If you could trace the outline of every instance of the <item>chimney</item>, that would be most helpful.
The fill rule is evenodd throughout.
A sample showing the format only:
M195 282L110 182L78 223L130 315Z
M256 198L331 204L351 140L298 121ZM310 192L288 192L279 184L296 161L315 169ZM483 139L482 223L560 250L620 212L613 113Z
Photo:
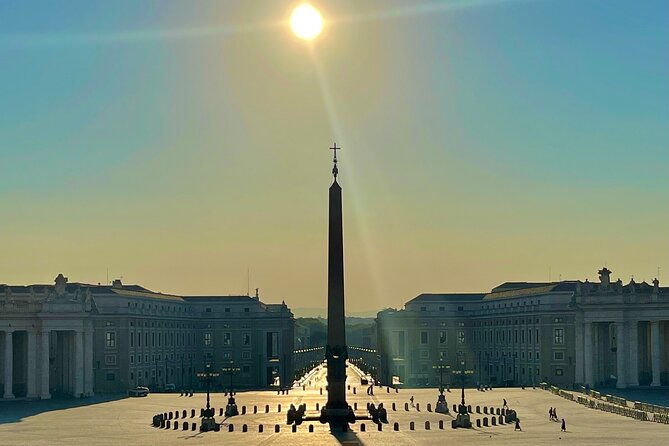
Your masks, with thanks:
M255 299L258 300L259 300L259 288L256 288L255 291Z
M116 289L122 289L122 283L120 279L114 279L112 283L112 287Z

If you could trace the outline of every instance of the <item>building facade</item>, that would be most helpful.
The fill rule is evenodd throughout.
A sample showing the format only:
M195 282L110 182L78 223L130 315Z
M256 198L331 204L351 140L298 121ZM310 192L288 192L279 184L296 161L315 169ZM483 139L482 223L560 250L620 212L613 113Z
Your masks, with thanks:
M621 388L643 385L655 386L669 385L669 288L659 286L659 282L622 285L621 281L611 282L609 269L599 270L600 283L569 281L543 283L509 282L494 288L490 293L472 294L422 294L408 302L402 310L384 310L377 315L380 376L384 382L402 382L408 385L437 385L439 381L439 364L457 368L464 366L475 371L469 381L497 385L532 385L544 381L562 385L615 386ZM451 381L450 373L444 373L444 383Z
M52 395L90 396L95 392L123 392L138 385L159 388L172 383L177 388L197 388L199 384L195 375L208 362L218 371L232 362L240 370L233 378L235 388L260 388L292 382L293 372L294 316L285 304L264 304L257 296L179 296L154 292L137 285L124 285L117 279L111 286L71 283L61 274L56 278L55 285L14 286L0 285L0 382L5 400L20 397L49 399ZM229 378L222 375L220 386L228 386Z

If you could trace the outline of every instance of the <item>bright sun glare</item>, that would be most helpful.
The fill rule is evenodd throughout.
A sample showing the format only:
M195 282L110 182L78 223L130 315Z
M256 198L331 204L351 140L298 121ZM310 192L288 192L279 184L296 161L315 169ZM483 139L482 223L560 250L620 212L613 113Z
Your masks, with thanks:
M318 36L321 32L323 27L323 21L322 16L318 10L309 4L305 3L298 6L294 9L291 15L290 24L292 31L300 38L306 40L311 40Z

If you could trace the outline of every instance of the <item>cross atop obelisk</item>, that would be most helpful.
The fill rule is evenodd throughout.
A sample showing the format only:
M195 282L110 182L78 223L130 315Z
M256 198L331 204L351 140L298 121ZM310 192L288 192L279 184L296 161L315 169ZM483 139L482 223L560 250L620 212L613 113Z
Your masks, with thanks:
M333 175L335 179L335 181L338 174L337 162L338 164L337 155L337 150L341 150L341 147L337 147L336 142L335 142L333 146L329 149L334 151L334 155L333 160L334 165L332 171Z

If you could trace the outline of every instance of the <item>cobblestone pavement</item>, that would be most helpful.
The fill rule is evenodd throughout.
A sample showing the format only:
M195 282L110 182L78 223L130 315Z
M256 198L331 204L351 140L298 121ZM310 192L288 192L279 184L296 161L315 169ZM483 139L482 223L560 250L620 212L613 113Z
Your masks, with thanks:
M247 414L228 419L216 417L222 424L221 432L182 431L183 421L190 423L199 418L190 418L191 409L196 409L196 416L205 402L205 394L196 394L193 398L181 397L177 394L152 394L145 398L97 399L88 404L70 407L77 402L20 402L0 403L0 445L194 445L198 444L263 445L399 445L444 444L452 441L470 444L507 444L512 445L561 444L627 444L666 445L669 438L669 425L637 421L617 415L590 409L542 390L500 389L484 392L466 389L467 405L500 408L505 398L509 406L517 411L523 431L516 432L513 425L501 425L463 430L450 429L451 416L427 411L428 402L434 407L437 397L436 389L407 389L398 391L375 388L375 396L368 396L358 374L349 367L347 384L352 385L348 395L349 404L357 403L359 412L363 413L368 402L383 402L388 411L389 424L384 424L382 432L369 420L352 425L353 432L332 434L328 426L315 422L304 422L294 434L286 423L286 411L290 404L307 404L307 410L315 412L316 404L322 405L326 399L324 380L325 370L321 368L315 372L305 390L294 388L287 396L268 391L239 392L237 396L238 407L246 406ZM150 423L154 414L179 410L181 416L185 408L188 413L186 419L171 420L179 422L179 430L154 428ZM566 418L567 433L560 433L560 423L548 421L548 407L557 407L558 418ZM212 394L212 402L217 415L228 399L222 394ZM454 389L446 395L450 408L460 400L460 391ZM491 416L474 413L471 420L476 427L476 419ZM399 432L392 431L394 422L399 423ZM410 396L414 396L415 408L409 404ZM444 430L439 429L439 420L444 420ZM314 433L308 433L309 425L314 425ZM274 428L278 423L281 432L275 433ZM426 420L430 422L430 431L425 428ZM265 432L257 433L261 423ZM245 423L249 432L241 432ZM253 406L258 407L258 413L253 414ZM234 432L229 432L230 424L234 425ZM411 421L415 426L415 431L410 430ZM269 405L269 413L265 413L265 405ZM367 431L361 431L363 422Z

